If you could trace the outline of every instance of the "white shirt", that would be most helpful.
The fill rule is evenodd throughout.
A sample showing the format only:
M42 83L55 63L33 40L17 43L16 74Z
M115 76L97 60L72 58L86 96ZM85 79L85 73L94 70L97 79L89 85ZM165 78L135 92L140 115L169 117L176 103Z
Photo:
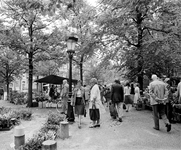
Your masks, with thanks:
M82 97L81 89L78 89L77 93L77 97Z
M177 87L177 93L180 98L181 96L181 83L180 81Z
M126 86L124 88L124 94L126 95L130 95L131 89L130 87Z

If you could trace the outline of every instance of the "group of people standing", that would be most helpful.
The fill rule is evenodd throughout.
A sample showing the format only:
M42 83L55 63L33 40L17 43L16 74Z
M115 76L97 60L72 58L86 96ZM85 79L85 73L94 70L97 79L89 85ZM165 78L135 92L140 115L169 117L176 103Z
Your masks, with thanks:
M98 83L97 79L93 78L90 81L90 88L89 95L90 93L89 100L89 112L90 118L92 121L90 128L100 127L100 116L101 112L105 111L103 105L104 103L102 99L105 96L108 102L113 104L117 113L116 119L121 122L122 122L123 112L124 112L123 108L125 104L126 112L129 112L130 106L134 105L133 104L133 100L135 103L140 97L140 91L137 83L136 85L131 88L130 84L128 83L124 86L121 84L119 80L115 80L111 87L112 88L106 91L108 92L103 92L103 90ZM85 106L86 102L85 95L85 88L82 86L81 81L78 81L77 86L73 89L72 106L74 107L75 113L78 117L78 127L81 128L81 116L85 115ZM92 116L92 111L95 111L92 109L96 109L95 116ZM109 92L110 95L105 95ZM97 119L92 119L92 118L96 118ZM104 93L104 95L101 94ZM105 87L104 90L106 89Z
M119 80L115 80L113 86L112 84L111 88L110 95L111 93L110 102L115 108L117 113L115 113L116 115L117 120L121 122L123 121L122 119L124 110L122 109L126 109L126 112L129 112L131 106L136 105L138 100L141 98L140 93L140 91L138 83L133 84L132 82L131 86L129 82L128 81L125 85L125 87ZM114 117L115 119L115 116Z
M100 119L101 109L104 108L101 94L102 92L100 87L96 78L92 78L90 81L90 89L88 89L82 86L82 82L78 81L76 86L74 88L72 93L71 104L74 108L74 111L78 118L78 128L81 128L81 118L84 114L85 117L86 110L85 106L87 101L89 102L89 112L90 118L92 121L92 125L91 123L90 128L100 127ZM107 102L112 104L115 108L116 114L116 118L119 122L123 122L124 108L128 113L129 111L131 106L136 106L140 98L141 98L140 93L139 85L138 83L132 84L134 83L126 83L124 86L119 80L115 80L110 89L106 90L107 92L104 93ZM152 83L151 81L149 86L150 102L151 106L152 104L153 111L154 125L154 129L159 130L159 117L162 116L161 117L164 122L168 133L171 129L171 124L167 117L165 113L165 110L166 104L169 98L168 86L162 81L158 80L158 78L156 75L152 75ZM64 80L62 90L60 96L61 94L62 102L62 113L66 113L67 108L67 104L69 97L68 93L69 89L69 87L66 80ZM160 116L158 114L160 113Z

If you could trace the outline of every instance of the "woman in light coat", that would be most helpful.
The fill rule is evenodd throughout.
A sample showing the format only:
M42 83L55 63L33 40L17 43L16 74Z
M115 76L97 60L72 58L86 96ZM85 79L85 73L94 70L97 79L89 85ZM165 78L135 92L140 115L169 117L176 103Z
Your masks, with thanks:
M89 110L90 108L91 110L94 105L98 111L99 115L98 113L99 116L98 117L99 119L95 120L92 121L92 126L91 124L90 128L100 127L100 114L101 113L105 112L104 106L103 105L101 101L101 96L100 91L97 80L96 78L92 78L90 82L91 86L90 97L89 106Z

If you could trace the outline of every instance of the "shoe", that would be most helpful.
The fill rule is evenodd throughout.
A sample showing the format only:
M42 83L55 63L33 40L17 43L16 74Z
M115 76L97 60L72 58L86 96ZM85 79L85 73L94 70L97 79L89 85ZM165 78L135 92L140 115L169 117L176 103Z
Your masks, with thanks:
M158 130L159 130L159 128L153 127L153 129Z
M167 132L171 131L171 124L166 124Z
M79 125L78 124L78 128L81 129L81 126Z
M125 111L128 112L128 110Z
M93 125L89 126L89 128L95 128L96 126L97 125Z
M61 112L61 114L66 114L63 112Z
M121 122L123 122L121 117L120 119L119 117L118 121Z
M95 125L95 127L100 127L100 124L96 124L98 125Z

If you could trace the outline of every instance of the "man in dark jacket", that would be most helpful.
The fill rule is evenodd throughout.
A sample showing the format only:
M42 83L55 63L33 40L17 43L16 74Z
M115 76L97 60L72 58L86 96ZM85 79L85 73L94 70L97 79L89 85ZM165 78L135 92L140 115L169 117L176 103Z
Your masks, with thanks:
M121 123L122 121L123 113L123 109L124 93L124 89L122 85L121 85L119 80L115 80L114 82L116 83L112 85L111 92L111 98L112 102L115 106L118 114L117 118Z

